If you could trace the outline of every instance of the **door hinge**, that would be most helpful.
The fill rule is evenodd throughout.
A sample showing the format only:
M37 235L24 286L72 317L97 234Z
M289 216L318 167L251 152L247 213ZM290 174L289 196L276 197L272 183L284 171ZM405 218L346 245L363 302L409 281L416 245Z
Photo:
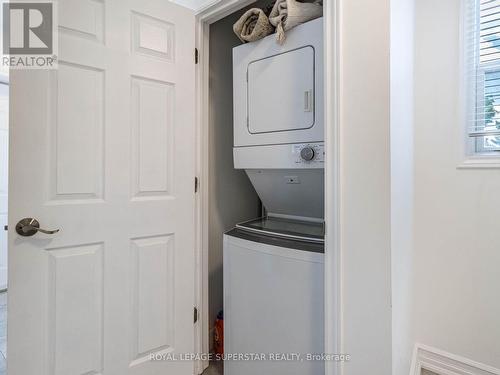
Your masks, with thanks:
M198 177L195 177L195 179L194 183L195 187L194 188L196 194L198 192L199 182Z
M198 320L198 311L197 307L194 307L194 318L193 320L195 324Z
M199 53L197 48L195 48L195 64L198 64L199 58Z

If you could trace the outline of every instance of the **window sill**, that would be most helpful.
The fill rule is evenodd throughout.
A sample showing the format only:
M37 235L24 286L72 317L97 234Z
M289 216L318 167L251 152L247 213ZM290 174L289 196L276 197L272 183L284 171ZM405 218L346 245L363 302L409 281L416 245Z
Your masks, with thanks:
M490 156L470 156L463 161L462 163L457 166L457 169L500 169L500 155L494 155Z

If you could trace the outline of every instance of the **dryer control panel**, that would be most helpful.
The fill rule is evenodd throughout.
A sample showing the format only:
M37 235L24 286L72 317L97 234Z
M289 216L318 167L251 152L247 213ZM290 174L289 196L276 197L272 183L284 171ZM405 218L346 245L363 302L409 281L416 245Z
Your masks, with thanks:
M325 154L324 142L311 142L309 143L299 143L280 145L250 146L251 147L234 147L233 151L234 157L234 167L237 169L320 169L324 168Z
M324 163L325 157L324 144L313 143L311 144L296 144L292 145L292 153L294 156L294 162L297 164L307 164Z

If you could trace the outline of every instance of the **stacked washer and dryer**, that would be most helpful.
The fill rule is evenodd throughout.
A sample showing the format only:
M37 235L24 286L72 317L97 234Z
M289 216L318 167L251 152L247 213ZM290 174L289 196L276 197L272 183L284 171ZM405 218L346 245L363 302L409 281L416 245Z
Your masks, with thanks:
M242 45L233 49L234 139L234 165L236 169L244 169L265 207L267 216L240 224L224 235L224 350L227 355L248 355L238 361L225 361L224 375L253 375L258 374L281 375L318 375L324 373L324 362L308 360L307 354L323 353L324 343L324 159L323 62L323 23L321 18L301 25L289 31L284 45L277 44L273 35L258 42ZM276 354L275 360L247 360L249 354L266 354L267 359ZM300 361L293 354L302 355Z

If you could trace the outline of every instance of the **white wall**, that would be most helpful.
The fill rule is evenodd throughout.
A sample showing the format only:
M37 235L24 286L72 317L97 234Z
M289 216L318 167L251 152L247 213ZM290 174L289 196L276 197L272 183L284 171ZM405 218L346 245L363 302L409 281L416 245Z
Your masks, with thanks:
M214 2L215 1L209 0L171 0L171 1L180 5L191 9L195 11L198 11L208 5Z
M414 129L414 16L415 0L391 0L391 7L391 230L392 278L392 323L393 375L409 375L413 343L413 297L412 293L413 287L412 281L414 192L414 159L413 155Z
M464 129L459 114L458 92L460 80L459 69L459 44L460 0L417 0L416 5L415 117L415 225L414 273L415 277L414 323L415 341L432 346L500 369L500 217L500 170L465 170L456 168L459 160L457 153L459 139L456 134Z
M390 242L390 58L389 54L390 40L390 0L340 0L341 33L340 38L340 124L341 232L342 294L341 298L342 310L341 324L342 352L351 354L352 360L344 365L344 375L387 375L391 373Z
M236 223L251 219L260 216L260 202L257 195L244 171L234 169L233 156L233 102L232 79L232 48L241 43L232 30L232 26L244 11L240 11L210 25L209 78L209 106L210 110L209 127L209 252L209 326L211 330L216 315L223 307L222 241L224 232L233 228Z

